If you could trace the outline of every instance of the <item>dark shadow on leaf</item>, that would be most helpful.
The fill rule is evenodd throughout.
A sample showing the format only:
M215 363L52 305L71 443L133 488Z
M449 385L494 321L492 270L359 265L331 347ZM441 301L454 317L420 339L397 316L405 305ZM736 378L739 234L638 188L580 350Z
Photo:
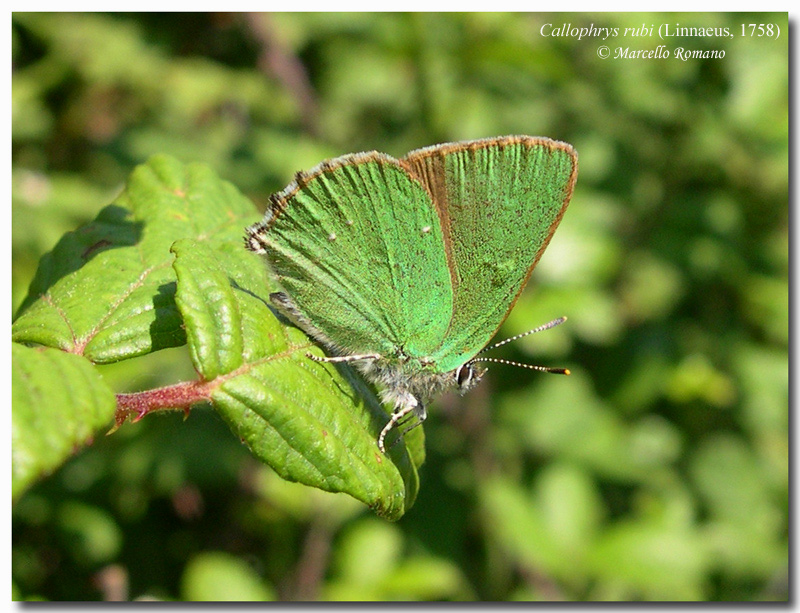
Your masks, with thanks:
M125 208L112 204L105 207L92 222L64 235L52 250L44 255L39 262L39 266L29 288L28 294L15 314L15 320L61 279L72 273L110 249L131 246L139 241L144 223L132 221L132 212Z
M159 286L157 292L153 297L154 312L155 317L150 326L150 334L153 351L167 348L180 346L186 344L186 335L182 318L175 302L177 283L173 281Z
M248 289L243 287L237 283L235 279L228 277L231 286L235 289L247 294L261 302L271 310L276 317L282 322L287 321L285 318L278 317L278 313L271 305L268 300L266 300L260 296Z

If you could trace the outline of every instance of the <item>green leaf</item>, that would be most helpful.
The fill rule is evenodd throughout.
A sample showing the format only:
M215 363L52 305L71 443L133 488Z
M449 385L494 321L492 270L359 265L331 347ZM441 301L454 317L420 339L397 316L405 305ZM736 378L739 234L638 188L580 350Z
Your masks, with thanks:
M76 562L81 565L92 566L113 561L119 554L122 547L123 539L122 531L110 513L105 509L78 501L70 500L60 505L57 514L57 522L62 538L70 543L70 549Z
M204 602L217 601L241 602L246 601L267 601L276 599L274 593L244 560L223 552L205 552L195 556L187 565L182 580L183 600Z
M176 255L174 266L178 280L176 302L184 319L190 351L196 370L209 383L213 405L252 452L284 478L332 492L344 492L369 505L379 515L396 521L413 503L418 489L417 467L425 455L421 427L410 434L406 445L397 445L387 457L380 452L375 441L388 416L370 388L347 367L315 362L306 357L309 351L323 355L299 329L281 324L267 303L270 286L262 260L237 245L223 245L216 249L195 241L181 239L171 248Z
M542 570L561 578L576 579L581 576L582 560L577 560L569 557L570 551L553 535L545 513L539 505L539 501L532 500L520 486L504 478L497 478L487 482L481 492L482 504L487 515L489 528L497 540L513 559L518 560L525 566Z
M397 524L389 524L373 518L366 517L350 525L338 538L332 565L332 573L340 583L348 586L351 591L361 589L375 589L384 578L392 573L402 559L403 549L402 532Z
M379 588L383 599L430 601L445 600L475 600L475 595L471 591L464 576L453 560L429 555L409 556L380 583Z
M230 184L221 180L208 167L198 164L184 165L169 156L156 156L134 170L124 191L114 203L103 209L93 222L64 236L52 251L44 256L12 328L12 340L39 344L86 356L95 363L108 363L183 344L185 339L179 314L174 303L175 279L169 247L177 239L188 237L214 245L233 243L240 245L243 227L256 218L254 206Z
M676 601L681 600L694 601L703 599L704 579L711 562L707 541L691 526L668 525L658 519L639 518L611 524L588 553L594 576L601 578L607 587L612 586L615 592L602 597L623 600L639 599Z
M115 408L114 394L87 359L55 350L30 348L14 343L12 348L12 495L15 499L35 480L52 472L77 448L90 442L96 430L111 423Z
M348 526L338 538L330 573L333 579L323 594L323 599L337 601L437 600L474 598L463 575L455 564L450 560L426 554L404 556L403 534L400 526L368 518L364 518Z

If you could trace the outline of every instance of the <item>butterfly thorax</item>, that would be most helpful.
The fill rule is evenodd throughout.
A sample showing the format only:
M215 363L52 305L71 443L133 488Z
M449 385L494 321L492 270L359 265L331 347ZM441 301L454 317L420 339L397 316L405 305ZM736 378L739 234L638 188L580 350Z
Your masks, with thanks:
M418 405L420 410L439 394L454 388L460 393L464 393L476 385L485 371L467 362L451 370L443 370L436 360L425 356L419 357L411 355L401 345L390 343L383 352L373 354L367 359L352 360L353 365L370 381L381 387L383 401L399 407L406 405ZM332 353L346 359L350 353L335 343L300 312L287 294L279 292L270 295L272 304L285 316L327 348Z
M357 367L367 379L377 384L382 390L383 401L397 405L404 404L411 396L424 405L432 399L447 390L456 389L460 393L464 393L473 387L480 379L484 371L468 363L449 371L440 371L435 363L424 358L409 358L400 354L401 356L383 357L372 360L355 362Z

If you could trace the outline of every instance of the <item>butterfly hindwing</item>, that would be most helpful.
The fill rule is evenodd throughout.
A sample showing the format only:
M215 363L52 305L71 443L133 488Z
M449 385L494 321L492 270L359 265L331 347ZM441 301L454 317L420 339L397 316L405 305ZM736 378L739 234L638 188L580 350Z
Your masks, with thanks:
M425 355L441 344L449 324L453 299L451 282L439 219L428 192L400 161L376 152L347 155L321 164L310 172L298 175L297 179L273 199L271 218L266 224L266 257L279 282L296 306L332 343L350 354L373 353L387 355L399 348L412 354Z

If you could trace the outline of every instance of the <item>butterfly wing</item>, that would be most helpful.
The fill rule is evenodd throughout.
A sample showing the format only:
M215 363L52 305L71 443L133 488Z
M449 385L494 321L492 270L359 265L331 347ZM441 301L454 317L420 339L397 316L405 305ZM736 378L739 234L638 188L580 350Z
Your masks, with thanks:
M280 284L300 311L324 337L319 339L345 354L378 353L385 356L399 352L420 356L442 343L452 311L452 289L439 218L428 192L400 161L376 152L346 155L323 163L308 173L299 173L293 183L271 199L271 208L264 221L249 229L249 238L265 255Z
M427 147L410 153L404 159L431 194L440 216L452 279L454 299L451 322L444 342L434 357L443 371L456 368L478 353L491 339L508 314L549 242L567 207L577 175L577 154L570 145L544 138L511 136Z

